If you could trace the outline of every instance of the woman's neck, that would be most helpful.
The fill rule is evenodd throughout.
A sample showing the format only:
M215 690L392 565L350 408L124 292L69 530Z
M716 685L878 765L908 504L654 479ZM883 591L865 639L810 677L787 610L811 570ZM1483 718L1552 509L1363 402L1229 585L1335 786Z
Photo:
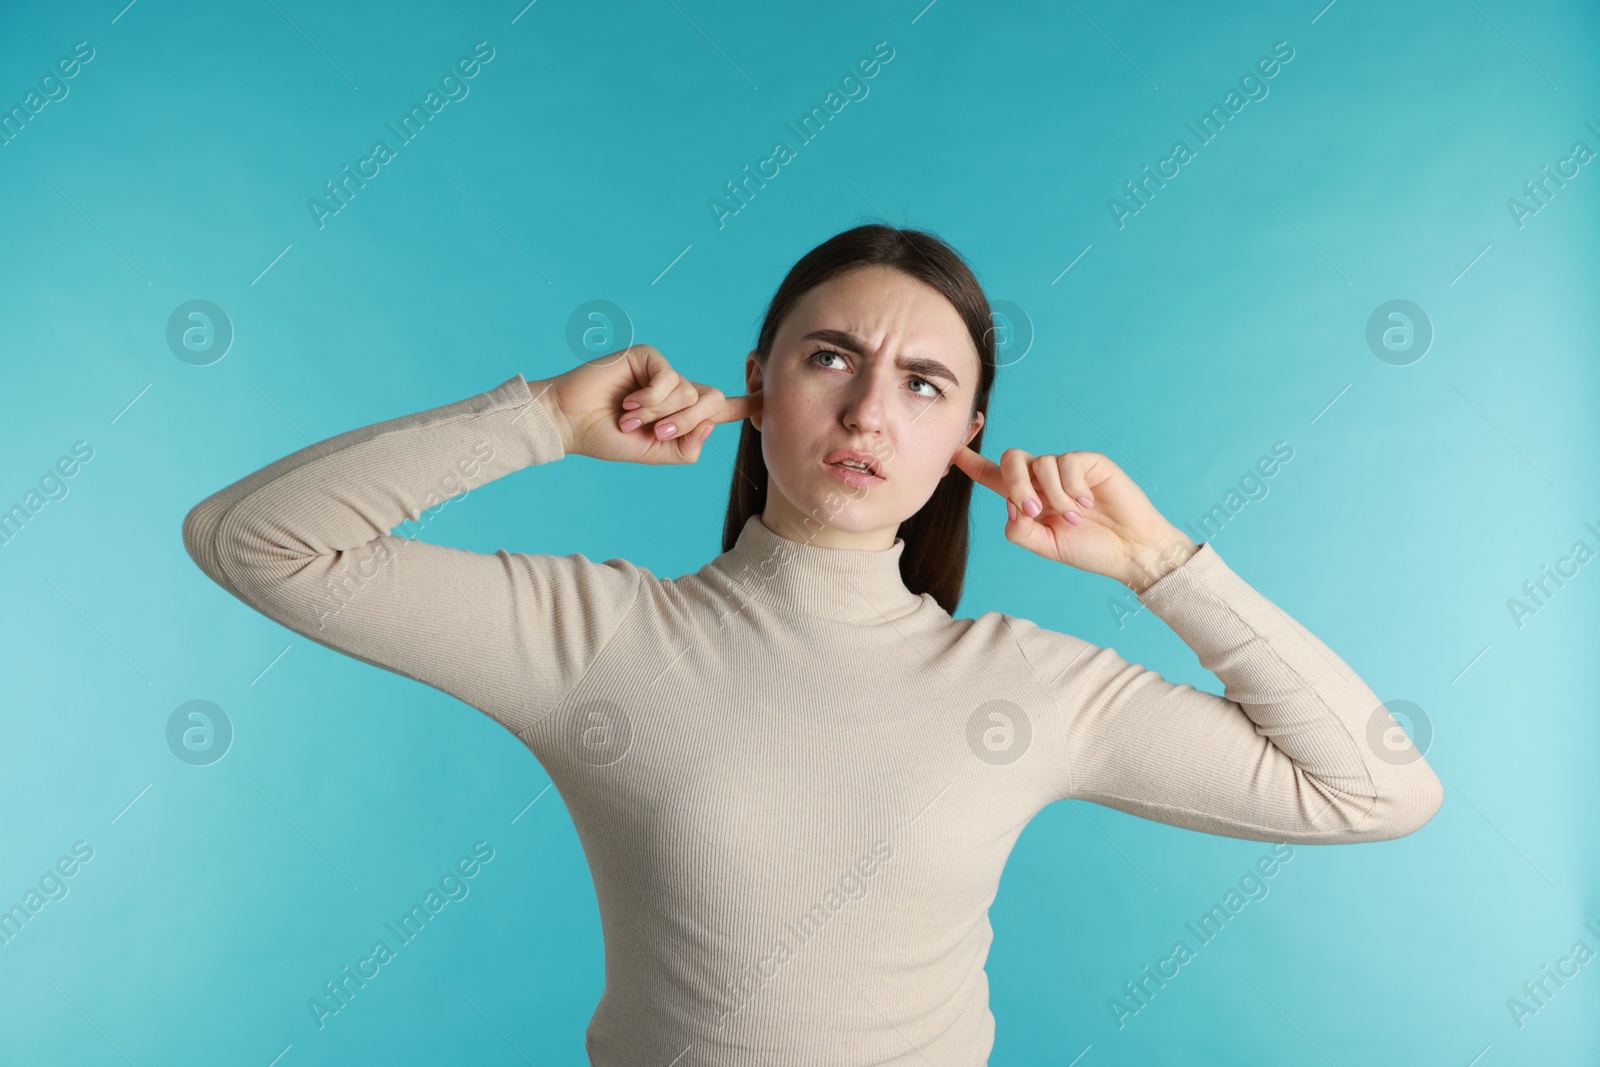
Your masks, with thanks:
M821 548L867 551L882 551L894 546L900 523L869 529L847 529L834 524L845 517L847 508L833 513L820 509L815 515L802 512L769 485L768 501L759 519L767 529L782 537Z

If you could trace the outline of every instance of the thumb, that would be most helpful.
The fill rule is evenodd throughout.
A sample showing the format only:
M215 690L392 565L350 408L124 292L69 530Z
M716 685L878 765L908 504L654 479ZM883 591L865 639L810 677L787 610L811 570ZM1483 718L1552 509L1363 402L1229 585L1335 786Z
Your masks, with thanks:
M662 446L676 449L680 461L686 463L698 462L703 446L719 421L715 418L702 420L691 432L681 435L666 442L659 442Z

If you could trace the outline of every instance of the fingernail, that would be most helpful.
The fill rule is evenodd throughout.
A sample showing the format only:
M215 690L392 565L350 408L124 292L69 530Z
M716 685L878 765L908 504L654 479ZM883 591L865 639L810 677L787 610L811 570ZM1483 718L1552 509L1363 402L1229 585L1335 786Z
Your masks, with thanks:
M625 432L630 431L642 424L642 419L636 417L625 419L620 425L620 429Z
M671 437L676 431L676 426L672 423L659 424L656 430L657 435L665 439Z
M1031 517L1037 517L1040 513L1042 509L1039 501L1035 498L1030 497L1024 502L1023 507L1024 511Z
M1076 511L1068 511L1065 516L1071 525L1079 525L1082 521L1081 517Z
M1086 508L1091 507L1093 503L1090 497L1084 496L1079 496L1076 501Z
M625 400L622 405L625 410L631 410L642 406L640 402L631 399L629 400Z
M1014 522L1017 520L1018 514L1016 507L1012 502L1007 501L1008 514L1010 521Z

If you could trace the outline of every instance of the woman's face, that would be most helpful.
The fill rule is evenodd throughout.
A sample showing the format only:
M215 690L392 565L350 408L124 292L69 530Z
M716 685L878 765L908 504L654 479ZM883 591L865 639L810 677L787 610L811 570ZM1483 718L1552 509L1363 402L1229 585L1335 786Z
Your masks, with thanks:
M822 547L880 549L891 546L900 524L926 504L958 453L983 426L982 412L969 417L978 384L980 360L962 317L940 292L892 268L874 265L854 269L812 289L793 307L780 326L764 368L753 351L747 361L747 392L761 392L759 411L751 420L762 434L763 454L770 476L764 520L775 532ZM841 449L866 453L877 465L876 477L849 473L831 462Z

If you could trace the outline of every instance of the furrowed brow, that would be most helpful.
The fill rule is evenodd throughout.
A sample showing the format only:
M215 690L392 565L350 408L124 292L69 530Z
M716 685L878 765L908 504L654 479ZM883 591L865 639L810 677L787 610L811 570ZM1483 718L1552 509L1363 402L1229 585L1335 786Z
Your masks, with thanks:
M954 373L943 362L924 356L902 356L896 361L899 368L925 377L943 377L959 388L960 383ZM803 336L802 341L818 340L847 350L859 355L864 355L866 350L865 343L847 331L832 329L819 329Z

